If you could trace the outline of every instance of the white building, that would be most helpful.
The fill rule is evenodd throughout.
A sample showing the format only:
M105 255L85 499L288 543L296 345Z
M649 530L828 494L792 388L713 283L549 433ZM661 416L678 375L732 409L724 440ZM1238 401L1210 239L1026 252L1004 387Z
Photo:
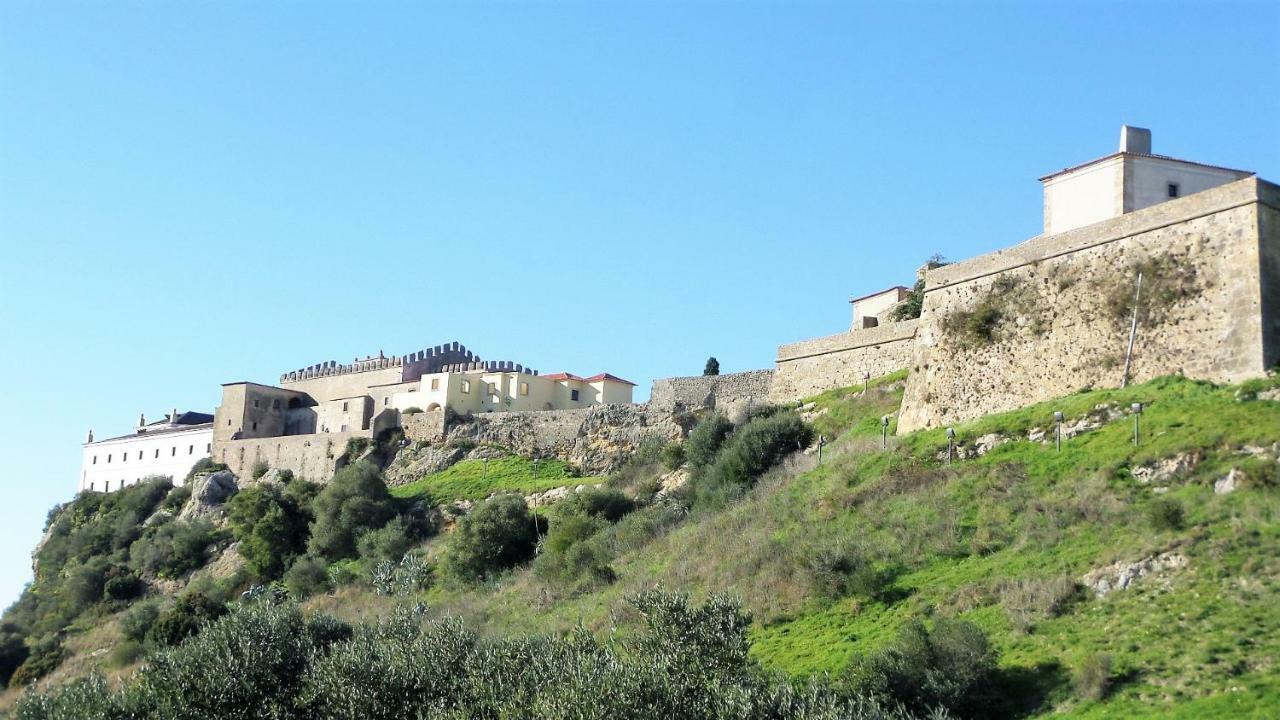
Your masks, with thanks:
M79 492L111 492L136 483L149 476L166 476L172 478L175 485L181 485L195 463L211 455L213 435L213 415L195 412L178 413L176 409L163 420L148 424L140 417L138 426L133 434L98 441L94 440L91 430L83 447L82 471L79 486Z
M905 286L896 286L891 288L849 300L852 307L852 319L851 330L855 330L880 326L882 320L887 320L887 313L908 296L910 291Z
M1152 154L1151 130L1122 125L1119 152L1042 177L1044 196L1044 235L1056 234L1095 223L1150 206L1205 190L1254 175L1251 171L1231 169Z
M415 383L395 388L397 392L384 398L383 405L403 411L413 407L423 410L447 408L461 415L483 412L576 409L601 404L631 404L634 384L606 372L589 377L582 377L569 373L538 375L526 372L473 370L458 370L425 374Z

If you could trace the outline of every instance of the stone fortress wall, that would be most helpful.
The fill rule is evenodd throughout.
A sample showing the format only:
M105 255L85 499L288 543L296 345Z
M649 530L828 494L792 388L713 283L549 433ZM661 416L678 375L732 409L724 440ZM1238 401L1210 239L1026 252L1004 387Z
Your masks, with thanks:
M744 372L710 376L694 376L657 379L652 382L649 407L654 410L675 414L700 409L719 409L734 418L750 406L768 403L774 376L774 370L754 370Z
M1131 381L1140 382L1169 373L1217 382L1236 382L1261 375L1280 360L1280 187L1251 177L1060 234L1037 237L1013 247L929 271L898 429L905 431L948 424L1008 410L1093 387L1121 386L1137 272L1144 271L1143 309L1132 357Z
M912 358L918 320L906 320L779 346L770 397L774 403L792 402L835 388L861 384L868 373L872 379L894 372L908 366Z
M337 461L344 453L348 440L358 437L369 438L372 434L368 431L330 433L221 441L214 445L213 460L223 464L242 481L250 477L255 463L264 462L271 468L290 470L300 477L319 482L326 482L337 468Z

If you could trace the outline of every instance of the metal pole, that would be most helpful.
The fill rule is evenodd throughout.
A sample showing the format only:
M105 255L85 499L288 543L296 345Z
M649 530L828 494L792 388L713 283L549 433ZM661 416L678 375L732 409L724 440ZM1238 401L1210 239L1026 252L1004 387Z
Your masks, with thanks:
M882 450L887 449L887 424L882 424Z
M1140 440L1140 414L1134 413L1134 445L1138 447Z
M1131 359L1136 336L1138 320L1138 312L1142 280L1142 273L1138 272L1131 323L1131 329L1125 359L1122 381L1122 388L1127 387L1131 364Z
M869 386L870 372L864 372L864 395L869 391Z
M819 452L818 457L818 464L821 465L823 458L823 450L825 443L825 435L820 435L818 445Z

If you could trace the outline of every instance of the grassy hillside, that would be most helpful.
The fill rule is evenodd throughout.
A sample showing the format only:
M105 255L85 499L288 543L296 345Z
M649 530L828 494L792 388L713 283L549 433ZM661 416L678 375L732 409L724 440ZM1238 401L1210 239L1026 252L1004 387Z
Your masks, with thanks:
M844 672L856 659L885 646L912 620L940 616L967 618L985 629L1001 654L1006 690L1028 714L1064 712L1083 717L1262 717L1280 706L1275 660L1280 654L1277 466L1273 444L1280 440L1280 403L1253 398L1267 383L1225 388L1170 377L1124 390L1088 392L956 427L960 445L996 432L1009 440L981 456L945 464L946 437L941 429L890 439L889 450L880 451L879 417L897 409L901 383L887 382L864 396L855 388L814 398L819 414L813 424L836 439L820 468L809 454L769 473L739 504L665 525L650 508L633 514L610 529L616 582L587 589L556 587L523 570L478 590L434 589L428 596L439 612L463 615L493 633L572 627L580 622L601 631L627 624L614 614L627 594L658 584L703 594L726 589L740 595L755 617L752 653L764 665L797 675ZM1087 572L1119 561L1135 562L1168 551L1185 557L1187 567L1154 574L1100 598L1079 583ZM1066 440L1060 454L1049 441L1029 442L1029 431L1051 428L1054 410L1065 413L1068 427L1093 414L1101 427ZM1132 470L1182 455L1194 461L1157 482L1142 482ZM1133 446L1130 403L1145 403L1141 445ZM1241 472L1240 489L1215 495L1212 484L1234 468Z
M430 474L417 481L390 488L392 496L403 499L428 497L438 502L447 502L455 500L479 500L498 492L531 493L568 485L598 483L600 478L578 478L566 463L557 459L532 460L517 456L507 456L488 460L474 459L461 461L442 471Z

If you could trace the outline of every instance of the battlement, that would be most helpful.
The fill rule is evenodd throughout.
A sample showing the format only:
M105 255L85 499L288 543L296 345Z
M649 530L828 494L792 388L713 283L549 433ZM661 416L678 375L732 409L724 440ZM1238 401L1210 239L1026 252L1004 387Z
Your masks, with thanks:
M400 368L399 382L411 382L418 379L423 375L444 372L470 371L510 372L537 375L537 371L511 361L486 361L455 341L404 355L387 357L380 351L377 357L369 356L362 360L357 358L348 364L341 364L335 361L328 361L282 374L279 380L281 386L312 379Z

